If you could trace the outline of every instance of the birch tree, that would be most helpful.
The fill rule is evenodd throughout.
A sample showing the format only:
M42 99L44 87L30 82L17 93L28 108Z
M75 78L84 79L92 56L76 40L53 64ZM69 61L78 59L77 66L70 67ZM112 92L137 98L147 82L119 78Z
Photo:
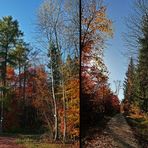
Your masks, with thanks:
M51 87L52 96L53 100L54 108L54 140L57 140L58 136L58 124L57 99L55 93L55 87L54 85L56 81L54 78L54 70L53 63L52 59L53 59L52 55L53 55L51 52L53 47L52 46L52 41L55 45L55 49L56 47L60 52L59 39L59 34L62 24L61 18L62 13L60 5L61 5L60 1L56 0L57 1L48 0L44 2L39 9L38 14L37 27L39 32L37 32L41 35L40 38L39 42L42 44L43 50L49 50L50 68Z

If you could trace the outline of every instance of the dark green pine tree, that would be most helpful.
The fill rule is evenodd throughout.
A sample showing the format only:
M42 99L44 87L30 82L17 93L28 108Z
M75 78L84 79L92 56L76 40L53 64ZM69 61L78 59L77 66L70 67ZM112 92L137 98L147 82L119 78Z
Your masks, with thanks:
M50 57L50 61L48 65L49 70L50 69L52 64L53 76L54 82L55 92L56 90L60 84L61 77L60 66L62 62L61 52L60 49L59 49L55 46L54 42L51 42L49 51L48 52L48 57Z
M138 64L138 71L139 87L139 97L142 101L143 102L142 109L146 112L148 112L148 17L146 14L143 18L142 29L143 35L139 40L140 47L139 51Z
M128 69L126 73L126 77L124 83L124 103L127 108L128 111L130 108L130 106L133 102L134 104L135 98L135 88L134 84L135 78L135 68L132 57L131 56L130 62L128 66Z
M20 37L24 34L19 30L19 26L17 20L12 20L14 19L10 16L7 16L0 19L0 59L1 83L2 84L0 88L1 90L1 117L0 122L1 120L0 127L0 131L2 132L3 123L4 105L3 105L5 100L7 97L8 88L7 85L7 65L14 65L15 63L15 58L11 53L11 52L15 47L15 45L20 41Z

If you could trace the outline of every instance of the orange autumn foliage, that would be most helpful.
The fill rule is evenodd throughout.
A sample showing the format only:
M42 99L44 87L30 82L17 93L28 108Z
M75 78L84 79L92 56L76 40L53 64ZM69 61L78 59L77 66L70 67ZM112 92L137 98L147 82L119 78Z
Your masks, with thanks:
M80 98L79 93L79 86L80 80L78 79L72 79L67 82L66 89L66 93L67 91L66 96L66 123L67 127L66 128L67 136L75 138L75 137L79 137L79 123L80 125L79 116L80 112L79 103ZM64 112L62 108L59 111L59 113L61 121L60 131L63 132L64 126L63 120Z
M100 8L98 11L97 9L94 2L94 4L89 6L90 10L89 14L86 17L84 13L82 13L82 21L81 19L82 27L82 32L81 41L82 51L85 52L90 52L92 48L92 45L93 47L95 43L96 44L100 42L103 42L104 35L108 35L111 36L113 35L112 30L112 21L107 18L106 13L106 7L100 7ZM84 9L86 9L85 7Z
M15 73L14 68L13 68L9 66L7 66L7 79L12 80L14 80L15 76Z

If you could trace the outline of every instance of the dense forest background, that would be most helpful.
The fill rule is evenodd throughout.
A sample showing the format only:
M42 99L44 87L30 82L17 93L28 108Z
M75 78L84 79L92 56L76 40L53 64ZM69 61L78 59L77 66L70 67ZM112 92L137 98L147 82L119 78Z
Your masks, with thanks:
M0 122L0 132L2 133L6 132L17 133L34 133L38 134L47 133L50 140L74 141L79 138L79 82L79 55L79 2L78 0L72 1L64 1L54 0L56 1L48 0L49 1L44 1L38 9L36 17L35 28L34 30L36 38L35 37L36 44L32 46L24 41L24 36L17 20L11 16L5 16L0 19Z
M148 79L148 65L147 58L148 54L147 53L148 45L147 41L148 37L148 13L147 8L148 10L148 5L147 1L143 0L142 1L138 0L135 4L135 10L136 12L134 16L131 16L127 19L129 20L127 25L129 33L128 38L126 41L126 45L128 45L129 49L130 56L130 60L126 74L124 85L124 100L123 100L125 112L127 112L127 114L131 111L137 108L137 113L147 113L148 111ZM135 34L135 36L132 35Z
M108 17L106 11L108 7L104 5L102 0L81 0L81 9L79 0L70 1L68 0L45 0L38 9L36 16L36 20L34 28L34 44L24 40L24 34L19 25L19 21L11 16L3 16L0 20L0 135L6 134L21 134L40 135L47 140L47 148L50 143L78 143L80 137L82 144L87 146L99 142L110 145L112 140L116 144L115 136L122 142L117 144L131 145L139 145L139 142L130 142L138 140L146 145L148 142L148 64L148 9L148 4L147 0L137 0L134 7L135 13L127 18L127 29L125 32L125 40L130 58L123 86L124 92L124 99L120 102L118 96L119 90L113 91L110 86L109 81L109 72L104 61L104 51L106 47L106 41L114 36L113 27L113 21ZM131 134L131 141L128 134L125 135L125 126ZM121 132L116 132L121 128L122 130L121 135L116 135ZM128 128L132 126L132 130ZM128 140L125 142L126 136ZM80 126L80 119L81 121L81 129ZM110 128L111 133L108 133Z
M132 13L127 19L127 32L129 32L124 34L128 36L125 40L125 42L128 48L128 55L130 55L130 58L127 71L126 74L124 84L124 98L122 102L122 109L128 120L130 124L134 127L135 127L137 134L141 139L141 144L146 142L147 144L148 142L148 90L148 39L148 1L144 0L136 0L134 4L134 16Z

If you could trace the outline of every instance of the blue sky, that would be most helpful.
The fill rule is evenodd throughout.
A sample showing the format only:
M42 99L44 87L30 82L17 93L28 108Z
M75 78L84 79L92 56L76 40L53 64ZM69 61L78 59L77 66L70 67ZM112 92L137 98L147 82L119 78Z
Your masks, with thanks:
M10 0L0 0L0 18L3 18L1 17L11 15L13 18L18 20L20 27L20 28L24 34L24 38L26 42L28 42L32 41L33 35L34 37L33 33L35 28L35 21L37 9L38 9L42 1L42 0Z
M113 22L113 28L114 34L113 38L108 41L108 44L106 49L105 50L105 62L107 66L110 73L109 78L109 82L111 83L111 87L115 92L115 85L113 81L116 80L121 80L121 83L123 83L128 64L128 57L122 54L128 49L124 46L124 43L122 35L126 30L125 21L125 17L126 17L131 14L133 0L105 0L105 4L107 5L107 15ZM123 90L120 90L119 97L120 100L123 99Z

